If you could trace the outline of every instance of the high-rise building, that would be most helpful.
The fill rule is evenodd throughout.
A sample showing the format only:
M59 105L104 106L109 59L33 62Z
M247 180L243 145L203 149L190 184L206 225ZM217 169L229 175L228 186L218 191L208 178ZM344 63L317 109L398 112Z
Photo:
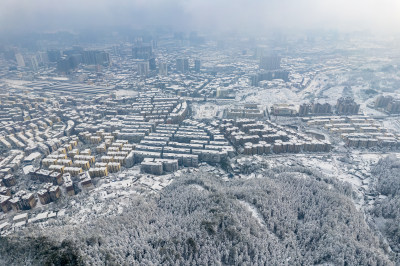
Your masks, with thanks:
M141 76L148 76L149 74L149 62L147 61L143 62L139 62L138 65L138 74Z
M381 107L385 108L389 103L393 101L393 97L389 96L384 96L380 95L382 96L377 97L375 101L374 106L377 108L383 108Z
M256 88L259 84L259 81L258 74L254 74L249 77L250 83L251 86L255 86Z
M254 50L254 57L257 59L262 57L264 53L264 48L262 47L256 47Z
M315 115L330 114L331 112L331 105L328 103L320 104L322 103L315 103L311 104L307 103L302 103L304 104L300 105L299 112L299 116Z
M58 60L57 65L57 71L64 73L68 73L72 70L76 68L82 61L82 55L80 54L72 54L74 55L66 56L65 55Z
M185 58L184 61L184 67L183 72L188 72L189 70L189 60Z
M194 62L194 68L195 72L200 72L201 66L201 61L198 59L197 58Z
M177 60L176 58L176 70L179 72L183 72L184 65L183 60L182 58L178 58Z
M149 58L149 69L152 71L156 70L156 62L155 58L151 58L150 60Z
M312 110L311 110L313 114L327 114L331 113L331 105L328 103L320 104L322 103L314 103L312 106Z
M159 75L161 75L166 76L167 74L167 64L163 62L159 62Z
M186 58L182 59L184 58L179 58L177 59L176 60L176 70L179 72L184 73L188 71L189 69L189 60Z
M38 63L41 65L47 64L49 62L48 55L46 52L38 52L38 57L37 55L38 61Z
M25 66L25 61L23 55L19 53L17 53L16 55L15 53L15 57L17 62L18 67L25 67L26 65Z
M52 49L54 50L48 50L47 52L48 60L51 62L58 62L60 60L61 56L61 52L58 50Z
M150 59L153 55L152 45L141 45L140 46L134 47L132 49L132 55L134 59L142 59L146 60Z
M65 56L61 58L60 58L57 63L57 71L63 73L69 73L72 68L73 70L73 64L72 66L70 59Z
M109 54L103 51L98 51L96 54L96 62L94 62L98 65L102 65L106 66L110 65L110 61Z
M304 103L300 105L299 112L298 111L299 115L300 116L307 116L311 111L311 105L306 103Z
M70 61L70 63L73 68L77 67L79 64L83 62L83 58L82 54L73 54L69 56L68 57Z
M336 113L339 114L358 114L360 106L359 104L355 103L354 99L350 97L343 97L337 100L336 109Z
M110 63L109 54L103 51L91 50L87 51L83 51L82 56L83 57L82 60L83 63L89 65L109 65Z
M395 113L399 113L400 111L400 100L393 100L386 106L385 110L390 113L392 114Z
M280 69L281 58L278 56L272 55L274 56L264 56L260 58L260 67L261 69L270 70L275 70Z
M28 64L30 68L34 71L38 71L39 67L39 64L37 59L36 56L33 56L29 58L29 64Z

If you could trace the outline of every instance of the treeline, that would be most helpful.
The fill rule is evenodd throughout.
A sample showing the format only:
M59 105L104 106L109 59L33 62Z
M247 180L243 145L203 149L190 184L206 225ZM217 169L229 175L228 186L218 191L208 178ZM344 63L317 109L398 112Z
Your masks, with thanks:
M58 266L65 265L75 266L84 265L84 262L78 250L72 241L65 240L59 243L43 236L36 237L20 236L12 236L10 237L0 237L0 265L60 265Z

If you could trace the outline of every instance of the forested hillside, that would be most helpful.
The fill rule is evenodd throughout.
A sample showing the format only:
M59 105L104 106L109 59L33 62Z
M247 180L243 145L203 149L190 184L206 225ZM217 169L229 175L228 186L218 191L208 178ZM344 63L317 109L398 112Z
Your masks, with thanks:
M378 198L375 203L372 213L382 234L386 237L393 251L397 253L397 259L399 258L400 250L400 165L399 160L395 157L388 157L381 160L372 171L377 180L374 192L378 195L383 195L383 197Z
M77 227L59 224L46 229L32 228L25 234L30 236L45 235L54 238L56 232L79 250L76 255L88 264L99 265L136 265L182 264L211 265L310 265L316 264L349 265L389 265L393 264L378 238L369 228L362 215L356 209L351 199L352 195L350 187L304 168L283 168L264 172L262 177L244 180L240 179L225 181L202 171L179 178L159 194L145 198L136 197L132 198L122 214L101 217ZM3 247L0 255L8 264L12 262L19 263L18 256L10 257L9 250ZM34 258L32 253L15 250L22 256Z

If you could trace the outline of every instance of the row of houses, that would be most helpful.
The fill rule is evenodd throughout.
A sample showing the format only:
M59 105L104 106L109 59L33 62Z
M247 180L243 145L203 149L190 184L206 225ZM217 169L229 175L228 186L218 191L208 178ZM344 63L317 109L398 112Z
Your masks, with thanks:
M260 119L266 116L265 115L264 109L263 111L260 106L256 104L246 103L248 104L239 105L229 108L224 111L224 116L228 119L246 118L253 119Z
M132 156L133 164L139 164L147 158L160 159L168 159L177 160L179 166L197 167L199 162L218 163L229 156L233 156L235 150L225 139L217 128L192 120L186 120L182 121L181 125L175 124L160 124L138 121L133 116L124 116L123 122L117 117L112 118L107 124L119 121L122 123L115 123L113 128L100 126L97 131L88 131L80 132L78 135L83 142L87 144L97 144L96 151L99 154L104 154L100 157L102 163L120 162L122 166L126 164L125 160L132 151ZM134 140L126 140L126 131L131 129L131 133L137 134L140 133L140 137ZM117 127L122 125L128 126L127 128ZM91 141L95 136L96 142ZM100 168L95 171L99 172ZM117 129L113 131L109 130Z
M317 126L326 130L331 134L339 137L344 140L345 144L350 147L359 148L389 147L396 148L400 143L399 135L388 132L377 120L367 116L351 116L341 117L331 116L333 117L328 117L305 119L308 126L313 127Z
M331 148L331 142L324 140L318 140L299 132L294 129L278 125L270 121L258 121L251 119L238 119L234 120L224 120L220 121L219 128L238 150L246 155L263 154L275 153L294 152L328 152Z

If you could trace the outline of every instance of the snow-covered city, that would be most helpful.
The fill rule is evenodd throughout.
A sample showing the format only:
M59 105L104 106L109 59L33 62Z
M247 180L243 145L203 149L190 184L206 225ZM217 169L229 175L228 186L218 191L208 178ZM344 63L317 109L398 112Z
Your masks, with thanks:
M400 263L400 140L400 38L396 35L372 34L367 30L300 30L226 31L176 29L162 26L142 28L116 26L112 28L85 30L48 31L16 34L0 30L0 265L396 265ZM144 3L134 7L146 13L156 7Z

